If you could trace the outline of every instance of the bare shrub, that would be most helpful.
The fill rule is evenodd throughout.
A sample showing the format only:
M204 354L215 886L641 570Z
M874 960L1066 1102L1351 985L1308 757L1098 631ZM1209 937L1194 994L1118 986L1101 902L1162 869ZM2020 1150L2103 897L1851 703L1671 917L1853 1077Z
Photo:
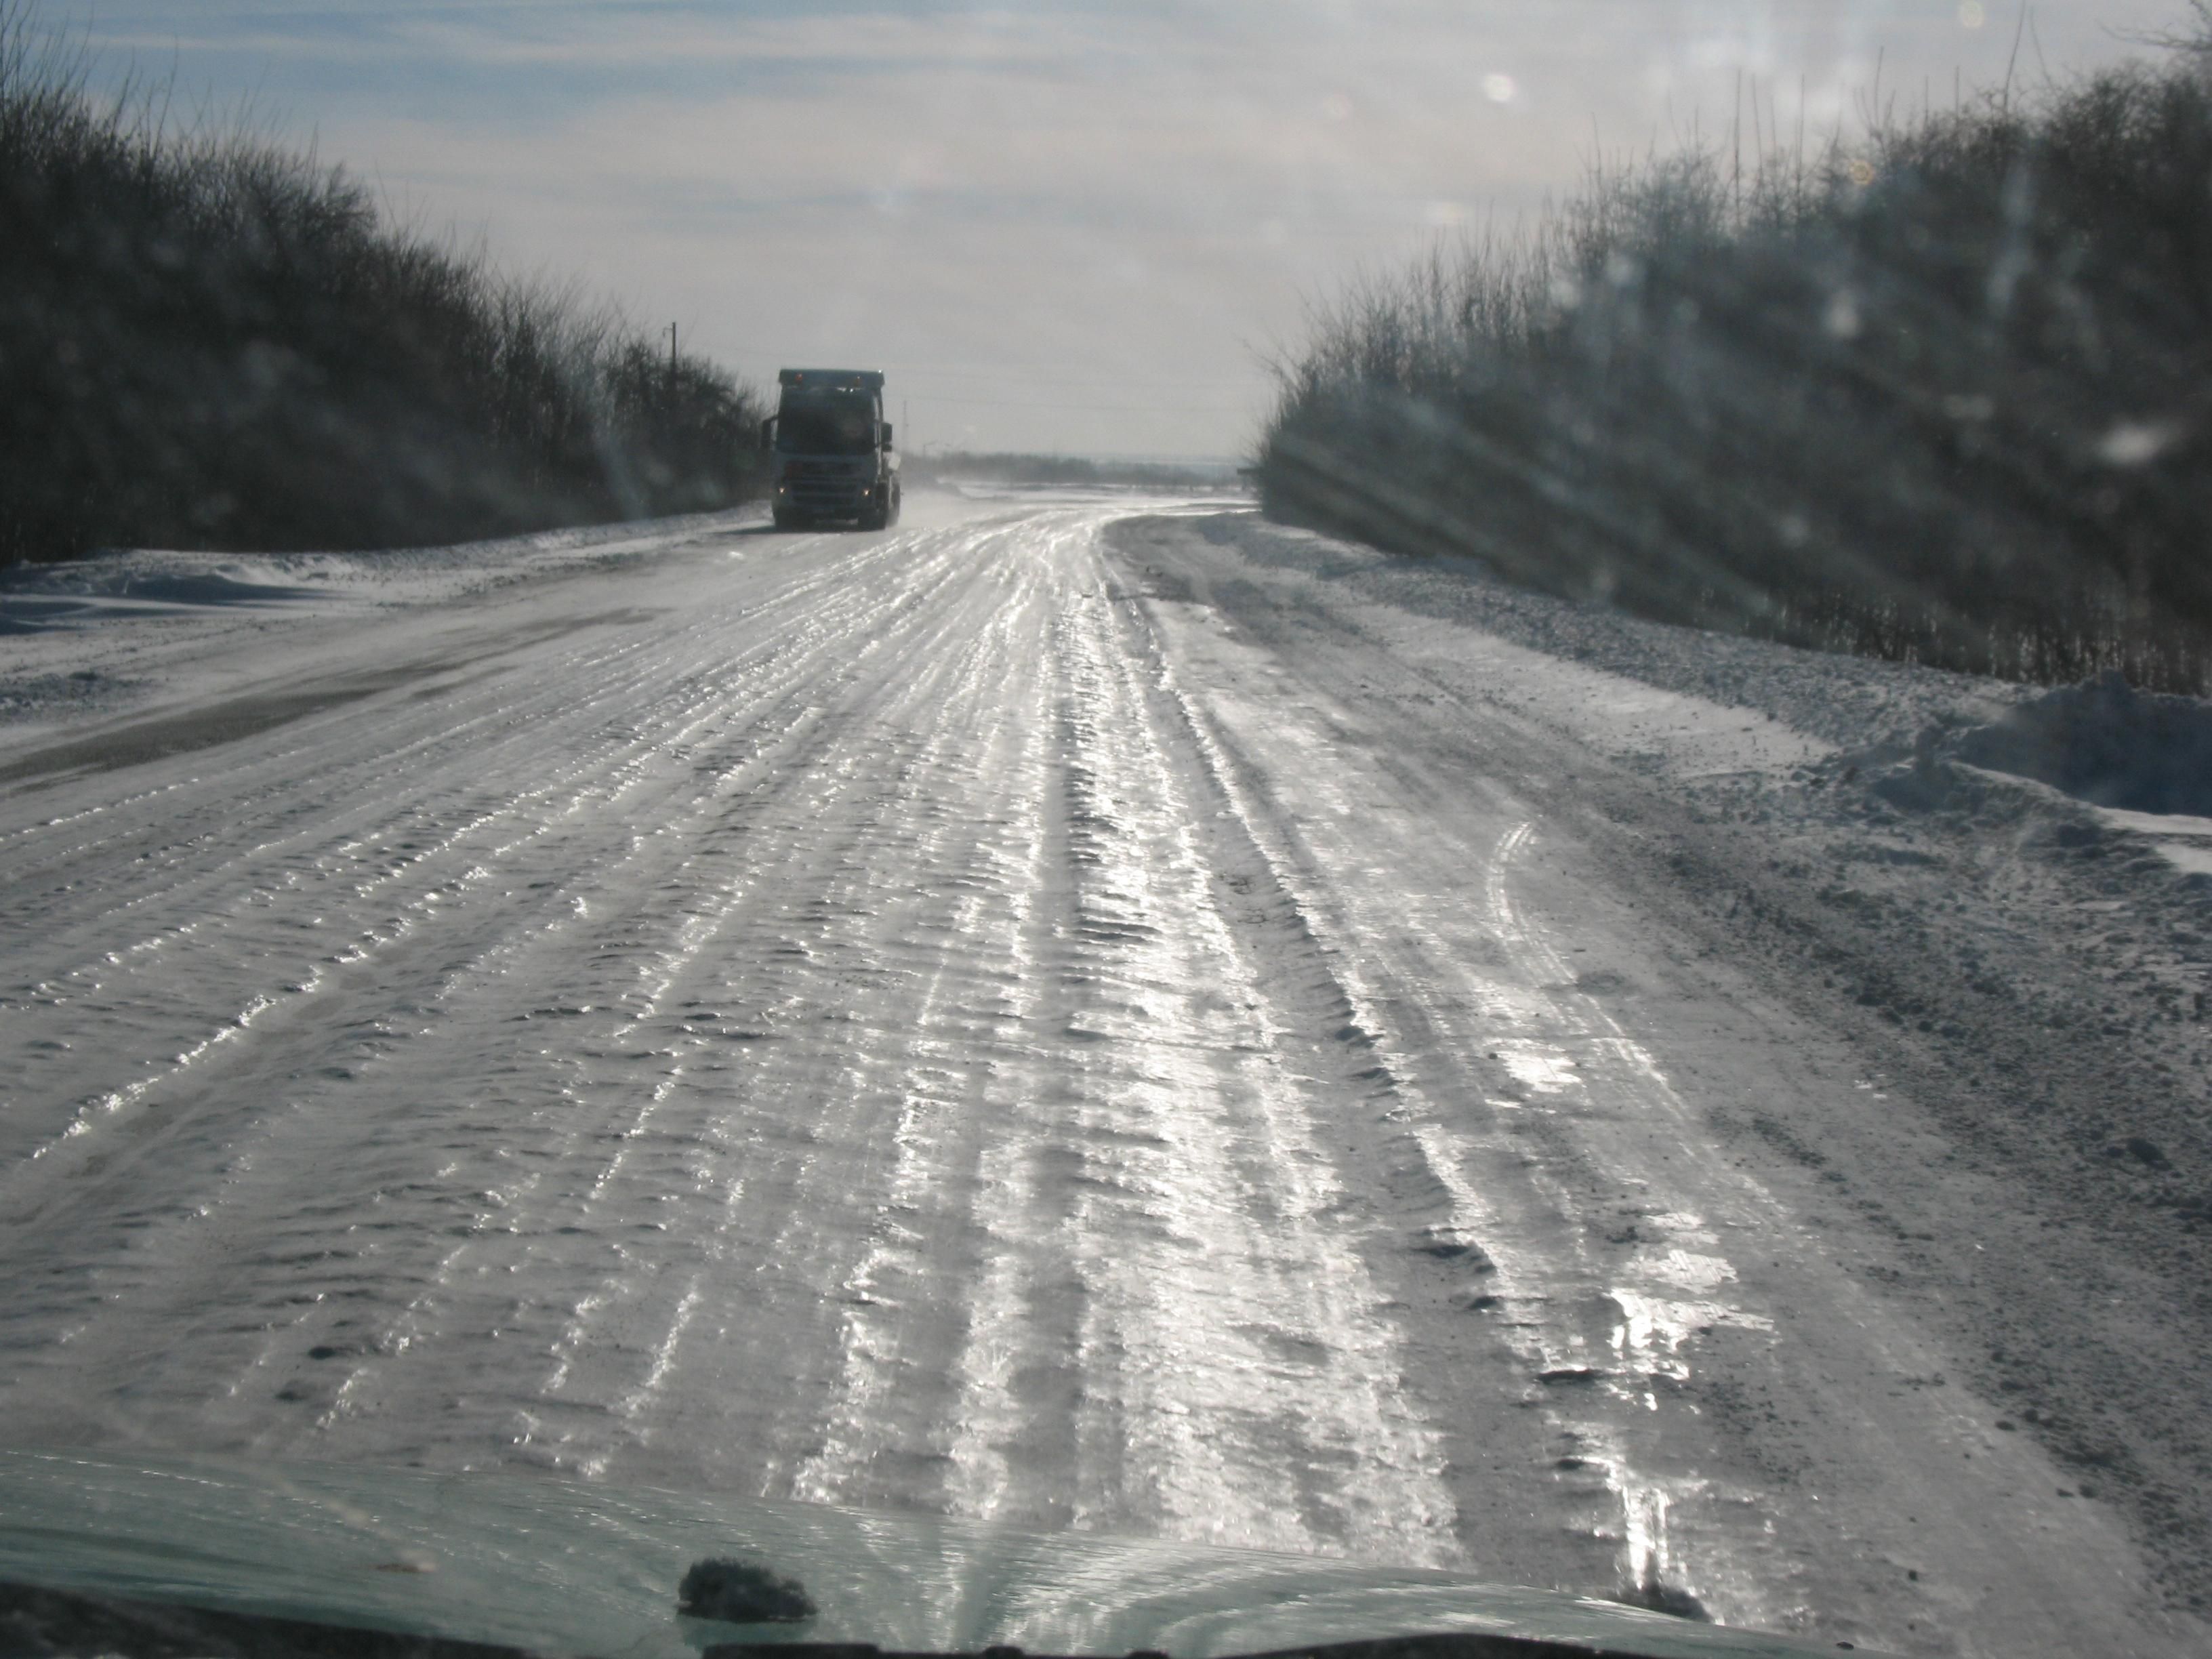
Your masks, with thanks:
M1716 146L1591 168L1578 195L1523 234L1437 248L1395 275L1362 278L1316 313L1308 346L1279 368L1279 400L1258 459L1266 510L1408 552L1475 554L1513 580L1675 621L2045 682L2118 669L2148 689L2212 690L2212 94L2207 35L2163 61L1880 123L1860 141L1763 154L1745 168Z
M173 122L165 88L137 82L95 102L82 53L42 42L28 4L0 5L0 562L70 556L97 544L359 548L452 540L555 525L729 506L757 492L757 396L704 358L669 356L614 311L563 288L504 276L486 259L388 221L363 185L343 171L269 141L249 120Z

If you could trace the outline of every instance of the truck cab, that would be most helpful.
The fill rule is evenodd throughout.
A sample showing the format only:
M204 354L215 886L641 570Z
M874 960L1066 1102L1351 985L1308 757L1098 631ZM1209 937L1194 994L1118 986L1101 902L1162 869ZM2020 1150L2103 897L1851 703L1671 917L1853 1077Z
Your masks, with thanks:
M872 531L896 523L900 505L899 463L890 423L883 419L883 374L877 371L784 368L779 372L779 411L762 423L761 445L771 458L771 503L777 528L797 528L821 523L845 522Z

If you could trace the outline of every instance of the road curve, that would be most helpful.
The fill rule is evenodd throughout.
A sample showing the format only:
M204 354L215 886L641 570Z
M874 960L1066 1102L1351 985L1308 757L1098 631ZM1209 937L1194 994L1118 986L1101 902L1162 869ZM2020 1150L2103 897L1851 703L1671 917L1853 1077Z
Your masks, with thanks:
M330 633L319 665L229 704L198 746L111 732L10 761L1 792L0 1417L13 1443L125 1445L588 1476L1445 1566L1927 1652L2177 1652L2118 1527L2084 1504L2053 1517L2051 1471L1940 1377L1941 1343L1884 1305L1704 1122L1709 1097L1856 1087L1804 1059L1820 1046L1746 986L1663 999L1674 946L1528 784L1583 762L1506 718L1357 695L1389 678L1351 639L1229 629L1188 581L1112 556L1097 505L1012 509L881 537L732 535L589 575L495 592L432 625L409 615Z

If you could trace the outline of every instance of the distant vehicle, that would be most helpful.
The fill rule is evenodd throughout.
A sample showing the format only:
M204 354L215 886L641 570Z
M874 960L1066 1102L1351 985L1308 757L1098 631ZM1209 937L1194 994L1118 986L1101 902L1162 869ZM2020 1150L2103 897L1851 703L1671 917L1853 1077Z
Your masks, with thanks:
M891 424L882 417L883 373L877 371L783 368L779 372L780 411L762 423L761 447L772 456L772 505L775 525L787 529L828 522L850 522L865 530L880 530L897 522L900 507L899 465Z

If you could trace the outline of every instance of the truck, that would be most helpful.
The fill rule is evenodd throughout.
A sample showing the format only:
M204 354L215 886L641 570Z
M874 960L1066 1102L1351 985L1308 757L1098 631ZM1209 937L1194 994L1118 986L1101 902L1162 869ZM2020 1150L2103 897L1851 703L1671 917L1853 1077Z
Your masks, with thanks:
M779 373L779 412L762 422L760 447L771 456L771 503L775 526L781 530L840 521L864 530L880 530L897 522L900 507L899 462L891 424L882 417L884 375L880 371L782 368Z

